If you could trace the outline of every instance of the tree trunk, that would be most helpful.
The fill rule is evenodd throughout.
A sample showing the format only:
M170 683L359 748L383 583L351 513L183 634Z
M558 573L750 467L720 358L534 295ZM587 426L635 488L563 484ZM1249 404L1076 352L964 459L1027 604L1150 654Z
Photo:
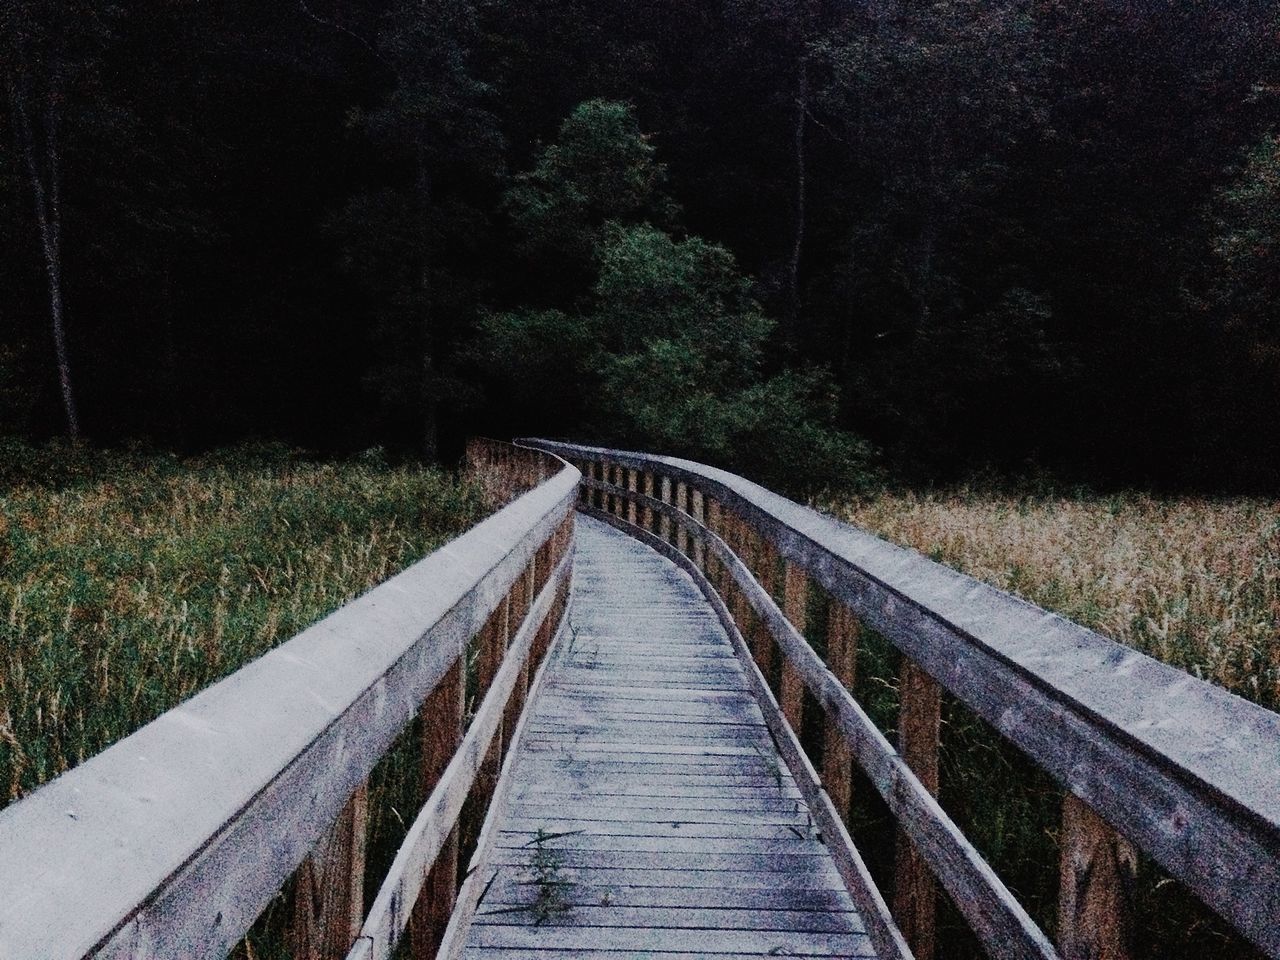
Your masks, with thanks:
M424 230L421 240L419 278L421 298L422 377L421 386L422 419L421 424L421 450L424 461L430 463L438 460L437 374L434 357L431 317L432 313L429 242ZM429 215L431 186L425 158L419 158L418 185L421 215L424 219Z
M799 270L805 230L806 204L806 143L805 139L806 119L809 108L809 78L806 52L802 49L798 60L795 120L794 125L794 159L795 175L793 209L793 241L787 271L787 339L794 338L794 328L799 312Z
M51 84L44 116L43 171L37 157L37 147L25 92L10 84L10 94L20 145L32 191L50 299L50 312L60 390L69 436L75 442L81 435L78 411L73 388L64 316L61 252L60 158L58 142L58 93L56 84Z

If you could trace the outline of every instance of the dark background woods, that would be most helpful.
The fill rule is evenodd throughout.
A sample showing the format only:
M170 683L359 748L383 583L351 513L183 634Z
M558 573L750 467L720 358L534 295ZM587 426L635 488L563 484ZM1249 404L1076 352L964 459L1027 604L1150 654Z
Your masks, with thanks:
M807 460L823 479L850 483L876 472L941 481L979 470L1164 487L1273 490L1280 453L1280 145L1276 142L1278 18L1273 2L1156 0L942 0L938 3L625 0L376 0L257 3L14 0L0 14L4 141L0 171L0 432L39 439L69 432L69 408L88 440L190 449L261 437L337 452L376 446L448 457L467 433L571 435L692 453L775 478Z

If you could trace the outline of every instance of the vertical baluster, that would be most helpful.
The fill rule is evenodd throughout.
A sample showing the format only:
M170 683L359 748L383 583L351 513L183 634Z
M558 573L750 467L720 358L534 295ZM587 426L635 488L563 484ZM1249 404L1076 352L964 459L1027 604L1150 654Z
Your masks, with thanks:
M359 933L363 917L363 884L367 819L367 786L362 784L343 808L335 822L300 866L296 877L288 938L292 956L301 960L340 960L346 955Z
M768 595L776 600L778 593L778 558L776 548L768 536L760 535L756 556L757 569L756 574L757 580ZM774 652L776 645L767 628L762 626L759 651L757 655L757 662L762 673L768 683L774 686L775 660Z
M627 487L628 491L634 494L638 488L638 470L628 468L627 473ZM633 497L627 500L627 518L630 523L634 525L637 521L637 506Z
M827 649L826 662L835 676L847 690L852 690L855 680L859 626L851 611L833 596L828 604ZM852 793L852 750L848 741L834 721L829 715L825 720L825 739L823 757L823 776L824 786L840 816L848 823Z
M704 500L701 490L694 488L690 491L690 512L693 518L705 527L704 506ZM706 568L705 559L705 545L700 537L694 536L692 544L692 558L696 566L705 573Z
M716 591L723 598L724 593L723 570L722 566L711 551L705 551L704 556L704 569L710 582ZM707 496L704 500L705 525L711 533L722 538L722 514L719 502Z
M625 469L620 465L615 465L613 469L613 476L612 483L619 491L625 487ZM620 518L624 518L626 513L626 503L624 498L619 494L615 494L613 502L614 506L613 513Z
M687 512L688 508L688 489L685 481L678 481L676 485L676 505L679 510ZM688 536L686 528L683 522L678 522L676 530L676 548L682 554L688 555Z
M660 482L660 498L663 503L670 504L672 500L672 487L670 477L662 476ZM665 513L660 516L659 523L659 536L665 541L670 542L671 536L671 520Z
M458 658L425 702L422 712L422 794L424 798L435 788L462 740L464 719L465 687L465 654ZM456 900L459 854L458 829L455 825L441 850L427 878L410 918L411 956L416 960L429 960L435 956Z
M642 524L645 530L652 532L654 528L654 517L653 508L646 504L643 509L642 516L643 521ZM643 493L651 497L654 495L654 476L652 471L645 471L643 475Z
M1128 960L1132 955L1132 901L1136 879L1137 857L1135 848L1108 825L1082 800L1069 792L1064 797L1060 857L1059 927L1058 940L1063 960Z
M798 564L788 560L785 565L783 611L785 616L803 637L807 624L808 577L805 570ZM790 659L783 657L780 704L788 722L796 733L800 735L803 723L804 693L803 682Z
M939 747L941 702L940 687L925 671L908 658L904 657L900 679L899 752L927 790L936 795L939 787ZM928 867L903 830L897 830L893 913L903 934L918 960L933 960L936 948L936 882Z

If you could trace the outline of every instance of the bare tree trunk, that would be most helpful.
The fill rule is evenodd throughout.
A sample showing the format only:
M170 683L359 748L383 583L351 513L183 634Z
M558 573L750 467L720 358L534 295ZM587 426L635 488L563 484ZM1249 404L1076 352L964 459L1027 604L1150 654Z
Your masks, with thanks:
M793 209L793 242L788 265L787 278L787 303L788 337L794 336L794 325L799 313L799 271L805 231L806 205L806 120L809 109L809 82L807 56L803 49L798 60L798 68L794 133L794 157L795 175Z
M422 298L422 433L421 438L423 459L429 463L438 460L437 373L434 361L431 318L432 306L431 298L430 255L427 238L424 233L422 240L421 261L419 279ZM419 159L418 183L423 217L428 215L431 185L425 159Z
M79 417L73 389L64 315L61 252L60 158L58 139L58 89L56 83L51 84L44 116L43 171L37 157L37 147L25 94L11 82L9 92L16 122L20 149L23 155L33 196L50 298L50 312L60 390L70 438L75 441L81 437Z

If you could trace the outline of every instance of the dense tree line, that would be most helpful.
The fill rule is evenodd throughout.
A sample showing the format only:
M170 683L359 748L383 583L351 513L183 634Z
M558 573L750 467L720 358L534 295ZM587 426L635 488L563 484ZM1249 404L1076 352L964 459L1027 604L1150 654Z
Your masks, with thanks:
M775 478L800 465L845 482L876 468L907 477L948 479L978 469L1044 471L1093 482L1272 488L1280 451L1280 129L1280 17L1272 0L977 0L825 2L821 0L283 0L277 3L14 0L0 9L3 143L0 172L0 433L196 448L256 435L337 451L380 445L447 457L467 433L570 435L692 453Z

